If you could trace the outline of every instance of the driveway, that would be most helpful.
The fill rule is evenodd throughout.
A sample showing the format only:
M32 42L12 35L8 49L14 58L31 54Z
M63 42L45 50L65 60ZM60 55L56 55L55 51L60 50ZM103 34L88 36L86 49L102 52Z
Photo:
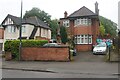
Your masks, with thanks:
M92 52L79 52L78 51L77 56L74 57L74 61L77 62L104 62L105 60L105 55L93 55Z

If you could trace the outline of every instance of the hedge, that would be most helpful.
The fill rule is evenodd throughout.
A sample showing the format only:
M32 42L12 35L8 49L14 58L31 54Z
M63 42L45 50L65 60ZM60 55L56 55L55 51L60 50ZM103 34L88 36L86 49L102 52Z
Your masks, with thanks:
M12 58L16 60L20 59L19 58L19 47L20 41L18 40L8 40L10 41L6 41L4 47L5 52L11 52L12 54ZM48 41L46 40L22 40L22 47L38 47L42 46L46 43L48 43Z

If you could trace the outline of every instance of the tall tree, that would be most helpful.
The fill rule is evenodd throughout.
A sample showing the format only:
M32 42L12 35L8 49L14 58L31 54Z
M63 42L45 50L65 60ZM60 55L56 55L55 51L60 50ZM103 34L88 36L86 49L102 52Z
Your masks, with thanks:
M105 30L104 26L100 23L100 31L99 29L101 37L103 37L105 34Z
M57 35L57 30L59 25L58 24L58 20L56 19L52 20L51 19L50 25L52 33L52 35L51 33L52 39L56 39Z
M62 44L63 42L65 45L68 40L67 35L66 27L62 26L60 28L60 32Z
M115 37L117 33L116 31L117 27L117 24L114 22L104 17L100 16L99 17L100 21L103 26L105 29L105 34L111 34L109 35Z
M51 20L51 16L47 13L46 12L41 10L38 8L35 7L30 10L28 12L27 10L23 18L27 18L35 16L39 18L41 20L49 24Z
M52 38L56 38L57 31L56 31L58 27L58 20L57 19L53 20L51 20L51 16L47 13L46 12L41 10L38 8L35 7L30 10L28 12L27 10L23 18L27 18L35 16L37 17L44 22L50 26L52 33Z

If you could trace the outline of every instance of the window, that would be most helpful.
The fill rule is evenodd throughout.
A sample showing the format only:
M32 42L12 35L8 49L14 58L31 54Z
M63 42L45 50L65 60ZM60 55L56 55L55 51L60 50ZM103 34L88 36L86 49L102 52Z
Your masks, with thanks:
M26 27L24 26L22 26L22 33L25 33L26 31Z
M74 40L75 44L93 44L92 43L92 36L91 35L87 36L89 35L78 35L76 36L75 37L75 42ZM88 43L88 42L89 42L90 43Z
M9 33L13 33L16 32L16 27L12 26L8 26L8 31Z
M79 18L81 19L76 19L74 22L75 26L78 25L84 25L88 26L91 25L91 19L85 18Z
M92 36L89 35L89 43L92 44Z
M88 19L88 25L91 25L92 24L91 19Z
M88 43L88 35L85 35L85 43Z
M63 26L68 27L69 27L69 20L64 20L63 22Z
M43 29L43 34L44 38L46 35L46 31L47 30Z
M11 32L11 26L7 26L9 27L7 28L9 33Z

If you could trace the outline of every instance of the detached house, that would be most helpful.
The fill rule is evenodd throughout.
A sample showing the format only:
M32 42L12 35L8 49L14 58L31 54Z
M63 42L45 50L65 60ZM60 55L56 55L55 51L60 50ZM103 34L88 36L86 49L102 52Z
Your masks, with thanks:
M96 44L96 39L98 38L99 34L99 15L98 17L99 13L98 4L96 1L95 6L95 13L86 7L84 6L78 10L74 12L68 16L66 15L68 14L65 10L64 17L65 18L60 18L60 25L62 25L66 27L67 29L69 39L70 37L73 41L74 40L76 50L79 51L86 51L91 50L93 45Z
M51 31L49 26L47 25L42 21L36 17L29 17L31 18L23 19L22 22L22 39L34 39L38 38L43 39L51 39ZM19 39L19 33L20 29L19 31L20 27L20 18L15 16L13 16L9 14L7 16L2 23L2 25L4 28L4 39L7 40L14 40Z

